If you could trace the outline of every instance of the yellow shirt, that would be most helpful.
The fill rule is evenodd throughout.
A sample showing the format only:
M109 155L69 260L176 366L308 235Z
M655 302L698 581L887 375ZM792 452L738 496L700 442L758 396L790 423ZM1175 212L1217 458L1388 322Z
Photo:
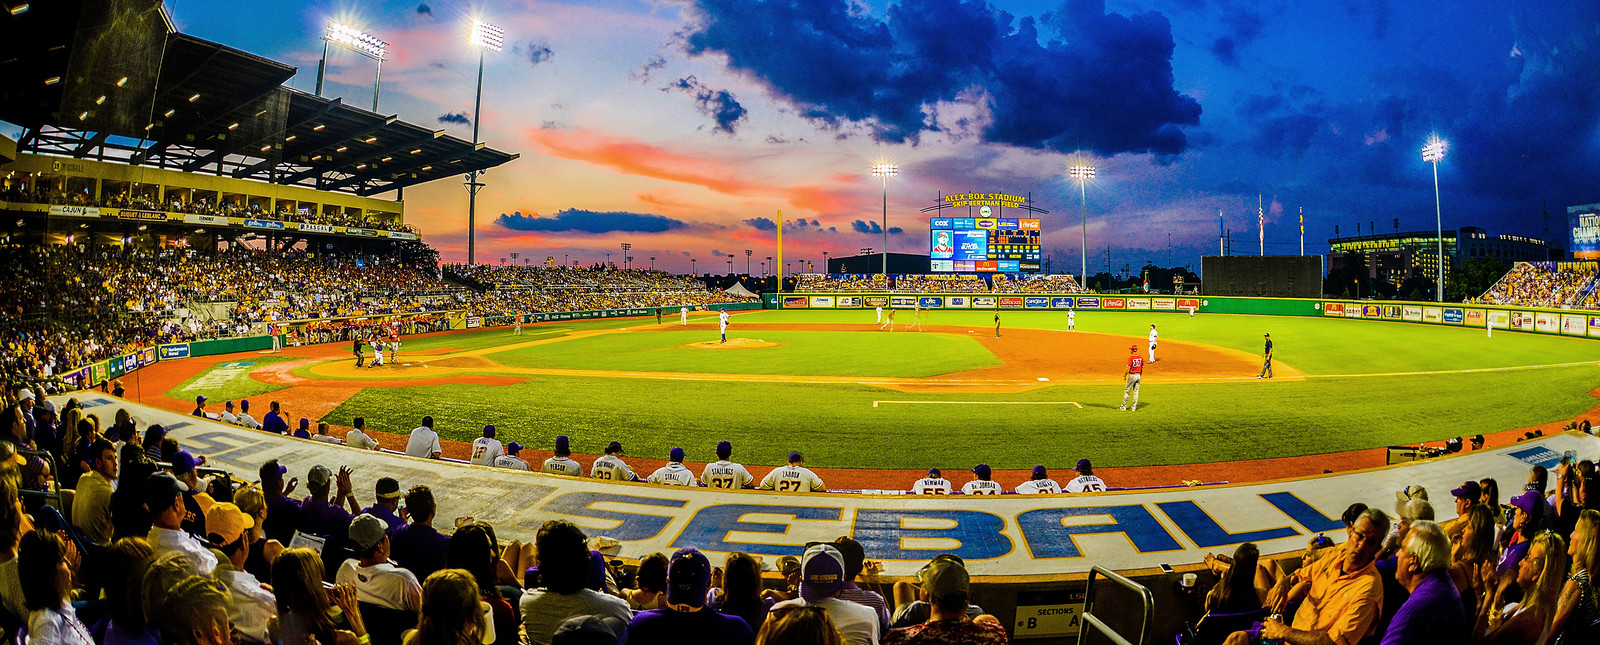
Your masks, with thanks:
M1348 545L1343 545L1309 565L1303 567L1296 573L1298 580L1310 583L1310 591L1295 616L1291 626L1295 629L1326 633L1337 645L1353 645L1373 631L1381 610L1383 599L1383 584L1372 562L1356 572L1346 573L1340 571L1346 559Z

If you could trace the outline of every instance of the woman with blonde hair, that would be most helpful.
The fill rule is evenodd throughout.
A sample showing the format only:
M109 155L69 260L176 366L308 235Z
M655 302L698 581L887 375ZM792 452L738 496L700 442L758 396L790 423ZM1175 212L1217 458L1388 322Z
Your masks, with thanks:
M1486 592L1474 631L1477 636L1475 642L1482 645L1545 643L1549 640L1551 623L1556 611L1558 597L1566 577L1567 551L1561 536L1549 531L1542 531L1535 535L1514 572L1501 577L1493 592ZM1505 594L1512 584L1518 585L1524 594L1520 602L1504 603ZM1489 575L1494 575L1492 569L1485 567Z
M285 550L271 565L271 579L276 599L278 614L276 624L269 628L277 643L304 644L310 636L323 645L362 645L366 632L357 605L355 589L349 585L338 585L330 593L323 588L323 566L320 554L306 547Z
M773 609L763 624L756 638L756 645L844 645L844 638L824 609L817 605L802 605Z
M478 585L472 573L464 569L443 569L432 574L422 583L422 600L417 627L407 632L403 640L404 645L476 645L492 643L495 637L486 619L485 604L481 601Z
M1473 505L1456 523L1455 539L1452 545L1452 563L1448 571L1463 600L1465 615L1477 615L1478 601L1486 590L1479 574L1481 568L1486 565L1492 566L1498 558L1495 540L1496 530L1493 513L1486 505Z
M1557 643L1593 642L1593 640L1579 640L1586 637L1592 639L1597 635L1591 627L1600 619L1600 596L1596 590L1592 572L1600 559L1600 511L1589 509L1578 514L1568 554L1571 558L1571 573L1562 591L1550 629Z

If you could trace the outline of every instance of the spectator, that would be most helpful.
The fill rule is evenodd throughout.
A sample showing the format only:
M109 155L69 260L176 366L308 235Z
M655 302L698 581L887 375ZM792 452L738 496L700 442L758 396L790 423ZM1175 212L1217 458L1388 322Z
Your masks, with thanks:
M616 634L626 632L626 623L614 617L584 616L575 616L564 621L551 636L551 645L622 645Z
M543 587L526 590L520 600L520 604L527 640L534 645L549 645L553 633L559 625L573 616L596 615L602 618L615 618L625 624L632 619L627 603L620 598L597 592L587 588L591 577L586 537L578 527L566 521L556 520L546 523L539 531L536 540L536 560ZM626 632L615 634L619 641L625 640Z
M430 489L424 485L418 485L411 488L405 499L411 523L396 531L392 537L392 557L397 564L409 570L420 579L425 579L434 572L445 567L450 539L433 528L436 510L435 499Z
M1396 576L1406 596L1391 620L1382 640L1383 645L1398 645L1467 642L1469 631L1461 598L1447 571L1450 563L1450 548L1448 539L1439 525L1427 520L1416 520L1411 523L1399 553Z
M105 551L102 562L106 617L91 627L91 634L97 643L120 643L144 645L159 645L159 635L153 626L148 625L141 601L141 588L144 576L153 559L153 552L145 539L136 537L117 540Z
M1508 526L1500 535L1501 555L1496 567L1496 574L1503 576L1516 571L1521 558L1524 557L1544 517L1545 506L1540 491L1528 490L1510 500L1513 514Z
M808 546L802 559L802 576L800 586L800 598L775 604L773 610L794 605L816 605L824 608L844 636L845 642L851 645L876 645L880 638L876 613L869 607L842 600L837 597L844 585L844 566L843 557L835 546L828 544Z
M482 436L473 441L470 463L478 465L491 466L496 459L504 454L502 446L496 437L496 429L494 425L490 424L483 427Z
M1233 614L1253 611L1262 607L1262 600L1254 584L1259 557L1259 550L1255 544L1246 542L1237 547L1228 565L1223 570L1219 581L1206 596L1204 603L1204 609L1207 614Z
M194 575L209 575L219 562L207 545L181 529L186 513L182 501L183 494L188 488L169 473L158 472L149 476L143 484L147 510L151 513L153 525L147 538L156 559L172 552L178 554L187 570Z
M773 610L759 631L756 641L757 645L844 645L845 640L828 613L819 606L796 605Z
M1451 491L1455 503L1457 516L1465 516L1470 507L1480 504L1483 493L1481 485L1476 481L1468 480L1459 487Z
M380 449L379 442L367 434L365 427L366 423L364 417L356 417L353 421L353 429L346 433L345 444L359 449L376 451Z
M1019 494L1056 494L1061 492L1061 488L1057 482L1050 478L1044 465L1036 465L1032 471L1030 480L1019 485L1014 491Z
M565 435L558 435L554 441L554 455L544 462L541 472L576 477L582 477L582 465L570 458L570 447L569 438Z
M433 430L434 422L432 416L423 416L420 426L411 431L405 452L408 456L430 459L439 459L442 455L442 449L437 433Z
M233 634L238 625L230 629L229 623L235 598L223 582L203 576L191 576L180 581L167 592L166 601L159 611L152 613L162 632L169 635L169 642L185 645L226 645L233 642Z
M182 496L183 509L185 514L182 527L184 531L196 536L207 535L205 520L206 514L216 502L205 490L198 477L197 470L200 461L186 451L179 451L172 457L171 472L186 489Z
M387 531L391 536L405 524L404 520L397 514L401 499L405 496L400 490L398 481L388 477L383 477L378 480L375 487L375 503L361 512L378 518L386 524Z
M54 645L95 645L88 629L79 621L73 606L69 601L79 555L69 544L53 533L40 529L25 534L21 537L18 556L21 590L26 608L29 612L27 624L29 641Z
M235 412L235 403L231 400L225 400L223 412L218 416L217 420L231 424L239 424L239 419Z
M918 575L921 583L920 599L929 605L931 614L927 622L895 629L884 639L884 644L1003 644L1008 642L1004 628L992 622L972 620L967 614L970 591L970 579L962 563L953 559L935 559Z
M335 480L333 473L326 466L318 465L309 470L307 482L309 494L302 502L302 525L306 531L313 534L337 538L346 535L353 515L361 513L359 505L352 495L351 469L341 466ZM330 502L329 497L330 487L336 484L337 488L335 498ZM347 504L350 511L344 510Z
M649 483L693 487L699 484L691 470L682 464L686 454L681 447L673 447L669 453L669 463L653 472L648 479Z
M250 553L250 531L255 525L254 519L232 503L216 503L206 514L206 524L210 546L225 557L227 566L217 568L216 575L232 596L231 606L225 614L245 641L253 643L268 643L270 619L276 614L276 600L272 593L264 588L257 577L246 571L245 566Z
M146 537L152 527L151 516L145 505L143 491L145 480L158 469L146 456L137 442L131 441L123 445L120 456L118 485L111 498L111 518L113 526L113 539L128 537Z
M303 417L299 419L298 427L291 436L296 438L307 439L311 439L312 435L310 431L310 419Z
M481 522L472 522L458 527L450 539L448 561L450 569L465 571L473 576L482 601L491 611L490 621L495 637L492 642L501 645L518 645L518 625L514 609L508 601L501 596L498 583L503 580L515 584L514 575L510 568L501 558L501 552L492 526Z
M417 628L407 632L403 640L404 645L470 645L496 642L491 624L486 622L478 587L470 573L459 569L443 569L429 576L424 583L422 607Z
M234 503L239 506L241 511L253 519L253 527L247 531L248 553L244 570L259 580L271 579L270 565L283 550L284 546L280 541L264 538L263 526L268 512L265 498L260 486L250 485L241 489L234 494Z
M760 485L760 490L776 490L782 492L826 492L826 488L821 479L812 471L804 467L804 459L799 451L791 451L788 456L787 466L775 468L764 477Z
M19 497L18 480L13 476L0 476L0 600L9 614L19 623L27 619L28 611L24 603L18 557L19 542L22 536L35 530L31 518L23 512L23 507Z
M319 422L317 428L317 433L311 437L314 440L335 445L344 445L344 441L340 438L329 435L329 424L325 422Z
M287 421L283 418L279 401L272 401L270 404L270 410L263 419L260 428L267 432L275 434L289 434L289 427ZM246 406L245 411L249 412Z
M1481 605L1474 633L1480 635L1476 642L1482 644L1534 643L1543 641L1549 632L1556 609L1567 565L1565 544L1554 532L1542 531L1531 540L1513 575L1502 575L1494 589ZM1522 599L1518 602L1510 602L1507 593L1513 584L1520 588ZM1529 490L1525 494L1537 494L1538 491Z
M142 441L141 446L147 459L153 462L163 462L167 461L163 453L163 444L167 434L165 428L158 424L153 424L147 428Z
M623 590L622 596L628 601L630 609L637 610L661 609L667 606L665 595L667 586L668 558L660 553L652 553L642 558L635 576L636 589Z
M1550 629L1556 643L1563 645L1581 642L1586 633L1591 639L1596 633L1595 625L1600 619L1600 601L1591 572L1600 560L1600 511L1588 509L1580 513L1576 522L1568 552L1571 560L1570 575L1562 590Z
M119 466L115 446L104 438L95 441L89 449L91 470L79 478L72 508L72 523L90 543L103 547L111 545L114 530L111 511L111 501L116 485Z
M1279 613L1295 601L1301 603L1289 626L1270 617L1264 622L1260 637L1300 644L1324 642L1349 645L1372 633L1383 601L1382 582L1374 566L1375 557L1389 528L1389 518L1376 508L1363 511L1353 525L1350 540L1309 566L1304 566L1294 575L1280 580L1268 594L1268 605ZM1250 642L1249 633L1240 631L1229 636L1228 645Z
M711 575L711 566L706 557L695 548L683 548L674 553L666 577L666 608L641 611L628 626L628 642L640 645L681 643L685 634L693 634L695 642L710 645L751 645L754 641L753 632L743 620L716 612L705 607Z
M639 477L622 459L624 450L622 444L617 441L611 441L604 450L604 455L596 459L591 467L590 476L595 479L630 482L639 481Z
M244 427L252 429L263 429L262 424L255 420L249 413L250 403L247 399L242 399L240 405L240 411L237 423Z
M763 598L761 593L763 585L759 563L750 555L738 552L729 554L724 567L725 581L717 608L721 613L742 619L753 632L758 631L765 620L773 600Z
M494 460L493 466L503 468L525 471L531 470L526 462L518 456L523 447L518 442L511 442L506 445L506 454L502 455Z
M1498 557L1495 545L1495 527L1491 512L1485 504L1474 504L1454 524L1456 539L1452 548L1452 562L1449 572L1464 603L1465 615L1476 616L1478 601L1486 590L1479 572L1486 564L1492 566Z
M386 526L382 520L372 515L363 513L359 515L349 524L348 537L358 557L345 560L337 571L335 579L338 584L355 587L358 601L397 610L416 611L421 607L422 589L414 573L389 562L391 543Z
M330 591L324 591L322 559L317 552L305 547L285 550L272 565L272 580L278 615L277 626L273 636L274 642L299 645L314 637L317 643L339 645L366 645L360 639L366 632L359 610L355 590L347 585L337 585ZM330 611L336 605L341 612Z
M835 539L833 543L843 557L844 565L844 585L838 595L840 599L866 606L874 610L878 614L880 634L888 634L890 615L884 597L876 592L860 588L855 582L866 566L864 549L860 543L847 536L842 536Z
M282 476L287 473L287 468L279 464L275 458L264 463L258 470L263 494L266 501L267 514L262 526L262 531L265 537L286 544L291 543L294 534L304 526L303 511L300 503L290 497L298 484L298 478L292 478L285 484Z

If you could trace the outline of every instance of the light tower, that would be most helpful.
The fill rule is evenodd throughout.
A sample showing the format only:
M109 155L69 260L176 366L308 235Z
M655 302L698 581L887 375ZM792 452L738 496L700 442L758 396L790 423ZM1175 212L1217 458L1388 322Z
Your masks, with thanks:
M502 51L505 33L503 29L477 19L472 21L469 43L478 49L480 53L477 80L473 121L473 143L475 150L479 143L479 130L481 111L481 97L485 51ZM483 171L474 169L466 175L466 187L469 193L469 212L468 265L473 264L475 257L475 205L476 195L484 184L478 180Z
M1444 267L1445 260L1443 252L1442 227L1442 220L1437 168L1438 162L1443 159L1447 150L1447 142L1434 133L1422 149L1422 157L1424 161L1432 164L1435 188L1436 206L1436 231L1438 248L1437 267L1436 301L1442 302L1445 282Z
M628 269L630 258L628 254L632 247L631 243L624 242L620 244L624 261L624 269Z
M1069 176L1080 184L1081 212L1081 270L1080 279L1087 285L1087 254L1086 197L1086 182L1096 176L1096 167L1083 163L1076 163L1069 168Z
M327 58L330 44L339 45L376 61L377 65L375 76L373 104L373 112L377 112L381 74L381 67L388 45L385 41L340 22L329 21L324 36L324 52L319 64L316 85L316 95L321 96L323 89Z
M888 231L887 222L887 183L890 178L897 176L898 172L898 165L887 163L878 163L871 166L871 175L881 179L883 183L883 213L882 218L883 252L882 273L887 276L887 261L888 257L887 238Z

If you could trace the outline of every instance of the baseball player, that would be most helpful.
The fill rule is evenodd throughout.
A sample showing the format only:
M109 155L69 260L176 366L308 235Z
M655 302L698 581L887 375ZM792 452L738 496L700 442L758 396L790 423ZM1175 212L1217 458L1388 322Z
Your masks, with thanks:
M1061 492L1059 484L1048 477L1046 468L1042 465L1037 465L1032 470L1031 479L1018 486L1014 491L1019 494L1057 494Z
M776 468L767 474L760 486L760 490L774 490L782 492L825 492L826 488L820 478L814 473L803 466L803 456L797 451L791 451L788 456L787 466Z
M914 495L950 495L952 488L950 482L942 476L941 471L937 468L930 468L925 478L920 479L914 483L912 489Z
M495 459L503 454L502 444L496 438L496 428L491 424L484 426L481 437L474 440L470 460L472 464L488 466L492 465Z
M1091 462L1086 457L1078 461L1074 469L1078 473L1078 477L1068 482L1065 488L1066 493L1102 492L1106 490L1105 482L1093 474Z
M1187 309L1188 309L1189 317L1192 318L1195 316L1196 308L1194 305L1190 305Z
M1000 338L1000 315L997 309L994 314L995 332L995 338Z
M522 335L522 315L520 311L514 314L513 328L513 335L519 336ZM659 313L658 315L658 322L659 320Z
M707 487L719 489L732 489L749 488L754 481L753 477L743 465L729 461L732 449L731 443L725 440L717 443L716 452L719 461L707 465L703 471L700 482Z
M226 400L224 404L224 410L218 416L217 420L227 423L236 424L240 421L234 413L235 406L233 400Z
M687 326L688 316L689 310L687 306L681 306L680 309L680 326Z
M394 363L398 363L398 354L401 344L398 328L398 323L393 323L389 331L388 342L390 353L390 362Z
M281 331L279 327L275 325L269 325L268 330L272 340L272 352L275 353L281 352L282 348L282 344Z
M261 428L261 424L249 414L250 402L246 399L242 399L240 405L240 412L238 416L238 425L248 428L257 429Z
M1122 404L1118 410L1129 410L1128 403L1128 396L1131 391L1133 397L1133 405L1132 410L1136 411L1142 371L1144 366L1144 359L1137 355L1137 345L1130 345L1130 352L1125 373L1126 379L1125 391Z
M581 464L570 458L569 438L565 435L558 435L555 440L554 455L543 463L541 472L576 477L583 477Z
M891 333L894 329L896 309L891 308L883 318L880 327L881 331L886 325Z
M726 332L731 316L726 310L722 310L719 315L719 330L721 334L721 343L726 343Z
M492 465L495 467L526 471L530 470L528 464L519 457L518 453L522 450L522 446L516 442L510 442L505 447L506 454L501 455L494 460Z
M991 470L987 464L979 464L973 468L972 473L978 478L965 484L961 492L967 495L998 495L1002 493L1002 488L998 483L991 480Z
M383 345L380 336L374 335L368 342L373 349L374 355L373 360L369 363L368 368L374 368L383 364Z
M1157 360L1154 354L1157 347L1157 343L1158 333L1155 324L1151 324L1148 336L1148 362L1153 363Z
M1264 361L1262 370L1256 378L1260 379L1264 378L1269 379L1273 378L1272 365L1272 359L1273 345L1269 332L1263 335L1265 340L1263 357Z
M883 307L880 305L876 307L876 322L880 324L883 322L883 318L884 314Z
M640 481L637 475L621 458L624 452L622 444L617 441L611 441L606 448L603 456L596 459L591 468L590 477L597 479L616 481Z
M1068 313L1068 331L1075 331L1075 318L1076 310L1071 308Z
M673 447L669 454L669 463L653 472L648 479L648 483L693 487L699 485L691 470L682 464L686 452L680 447Z
M908 330L914 328L919 331L922 331L921 319L922 319L923 312L920 306L920 301L918 301L914 308L912 325L908 326Z

